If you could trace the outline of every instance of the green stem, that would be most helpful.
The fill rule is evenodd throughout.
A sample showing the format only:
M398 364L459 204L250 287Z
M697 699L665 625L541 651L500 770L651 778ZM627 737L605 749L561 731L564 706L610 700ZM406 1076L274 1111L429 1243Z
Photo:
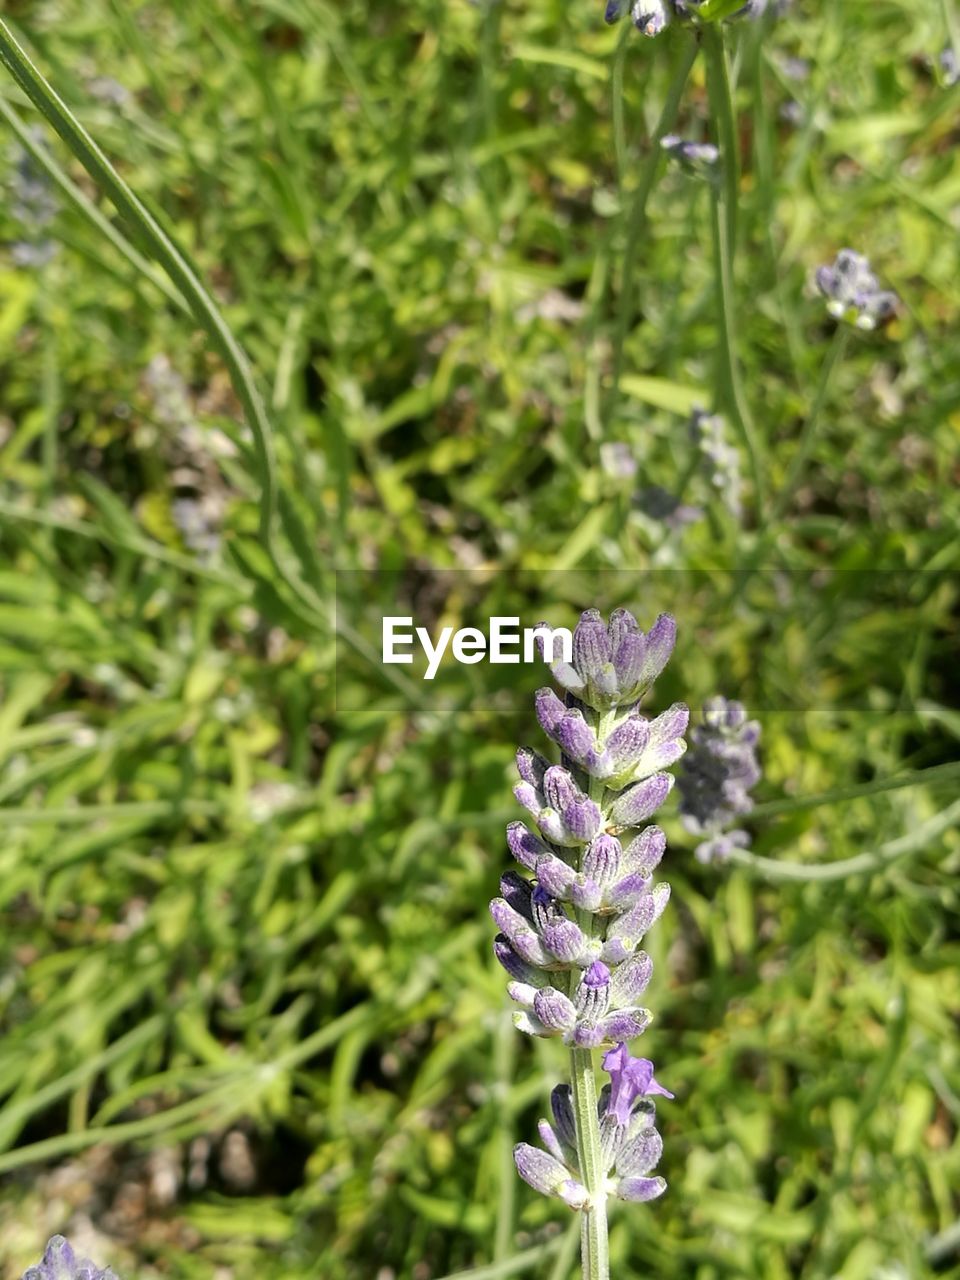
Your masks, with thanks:
M614 144L619 191L622 197L627 165L627 153L625 119L624 86L625 63L631 32L630 24L625 23L622 28L614 56L611 75L611 102Z
M610 423L618 407L624 358L624 347L632 312L637 259L647 226L646 207L655 183L661 159L660 141L668 133L676 118L685 85L698 53L698 44L692 36L685 36L677 56L675 69L659 119L650 142L650 149L643 165L629 215L626 247L623 262L614 338L612 382L605 407L606 422Z
M512 1114L507 1104L510 1082L514 1074L516 1050L516 1035L510 1016L501 1016L497 1025L494 1038L494 1060L498 1126L497 1140L498 1192L493 1260L495 1264L502 1264L510 1258L514 1235L516 1178L513 1155L514 1139Z
M261 485L259 537L273 567L295 597L291 604L304 622L328 624L327 610L315 591L290 572L281 559L276 542L277 483L272 430L247 357L191 263L115 169L102 150L31 61L6 22L0 18L0 59L21 89L45 117L87 172L108 196L120 214L182 294L192 316L224 362L252 433L256 466Z
M140 276L150 281L173 304L184 313L188 310L183 298L171 285L165 276L143 257L73 182L61 168L47 148L39 143L26 127L13 107L0 94L0 113L32 158L56 184L66 197L97 230L127 261Z
M850 328L841 322L837 328L823 364L813 405L805 423L799 444L795 452L784 484L776 498L767 523L767 528L775 526L787 510L801 478L814 446L824 407L827 401L834 373L842 360L849 342Z
M582 1280L609 1280L609 1263L605 1181L606 1175L601 1152L597 1105L598 1091L592 1050L573 1047L571 1051L570 1060L573 1107L575 1116L580 1174L589 1196L589 1206L583 1211L581 1228ZM590 719L595 722L598 741L603 744L616 724L618 709L614 707L605 713L590 712ZM591 777L589 785L589 797L602 807L606 789L604 781ZM578 911L578 921L584 933L593 936L594 917L590 912ZM581 974L575 970L571 975L571 997L575 993Z
M609 1280L609 1257L606 1207L605 1174L601 1158L599 1124L597 1109L597 1089L592 1050L573 1048L571 1052L571 1082L581 1176L590 1197L589 1206L583 1211L581 1228L582 1280Z
M765 858L745 850L733 850L731 862L761 875L772 882L783 881L821 882L847 878L854 875L880 871L894 861L908 854L922 851L927 844L945 831L950 830L960 819L960 799L948 808L898 839L886 843L873 850L833 863L808 865Z
M775 800L758 805L751 811L751 818L769 818L796 813L815 808L918 785L940 782L960 775L960 762L950 762L889 777L876 779L870 782L834 789L808 796Z
M739 181L738 146L733 101L721 28L707 25L702 36L706 61L709 102L717 125L722 171L721 183L711 183L711 206L719 332L718 369L719 397L737 429L749 459L758 512L765 505L765 492L759 442L742 386L735 352L736 316L734 305L734 268Z

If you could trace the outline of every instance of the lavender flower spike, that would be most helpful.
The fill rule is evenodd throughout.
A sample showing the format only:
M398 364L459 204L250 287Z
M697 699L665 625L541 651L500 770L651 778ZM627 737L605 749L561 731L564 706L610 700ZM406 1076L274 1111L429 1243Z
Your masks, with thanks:
M832 265L821 266L816 273L817 287L827 300L827 311L836 319L849 321L860 329L873 330L893 317L900 301L895 293L882 289L866 257L849 249L841 249Z
M678 785L681 794L680 811L685 828L692 833L707 837L695 849L696 858L704 863L727 861L734 849L749 847L750 835L744 830L732 827L734 822L754 808L749 790L760 780L761 772L755 749L760 737L760 725L755 721L748 721L743 705L716 695L703 706L703 724L691 730L694 746L685 758Z
M678 702L651 720L638 709L672 654L676 637L675 619L662 614L645 633L627 609L616 609L607 623L595 609L583 613L574 631L571 660L550 667L563 696L544 688L536 694L537 721L562 754L558 766L526 747L519 752L516 798L531 813L536 829L514 821L507 829L508 846L523 874L506 872L490 911L500 932L494 943L495 956L510 976L509 993L517 1005L514 1024L527 1034L559 1039L570 1048L572 1084L553 1090L554 1123L539 1123L544 1150L522 1142L514 1151L518 1172L531 1187L581 1211L585 1274L591 1280L609 1280L605 1203L611 1195L630 1201L652 1200L666 1189L665 1180L652 1174L663 1146L653 1126L650 1095L673 1096L655 1080L651 1062L630 1057L625 1043L645 1032L653 1015L639 1003L653 975L651 958L637 947L669 902L669 884L653 880L666 846L662 830L645 824L668 796L674 780L667 770L684 755L688 710ZM613 1081L597 1098L592 1051L606 1048L604 1063Z
M115 1274L110 1268L100 1269L88 1260L76 1257L72 1248L64 1237L57 1235L48 1241L43 1257L40 1263L27 1269L21 1280L118 1280Z

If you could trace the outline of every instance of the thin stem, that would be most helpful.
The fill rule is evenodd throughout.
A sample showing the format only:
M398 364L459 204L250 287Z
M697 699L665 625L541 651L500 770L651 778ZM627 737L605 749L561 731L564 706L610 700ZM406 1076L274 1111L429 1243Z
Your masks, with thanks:
M624 23L622 27L614 56L611 75L611 103L614 143L619 191L622 197L627 165L627 152L625 118L624 85L625 63L631 31L630 23Z
M948 808L898 839L886 843L873 850L833 863L808 865L765 858L745 850L734 850L730 856L731 862L757 873L771 881L789 881L822 882L846 878L853 875L880 871L894 861L908 854L919 852L931 841L954 826L960 817L960 799Z
M606 1208L605 1173L601 1159L599 1124L597 1109L597 1089L592 1050L575 1048L571 1052L571 1082L581 1176L590 1198L588 1206L582 1213L581 1240L583 1280L609 1280L609 1256Z
M837 327L823 364L813 405L805 423L799 444L794 454L784 485L778 493L768 520L768 528L777 524L787 510L801 478L814 446L824 407L827 402L834 374L842 360L849 342L850 328L841 322Z
M626 247L623 262L613 348L613 368L611 385L605 406L606 423L611 421L618 407L626 337L632 313L637 258L647 225L646 207L655 182L662 157L660 143L675 121L687 80L698 53L698 46L694 37L687 35L680 47L673 75L659 119L650 142L650 148L643 165L629 215Z
M516 1036L512 1020L509 1016L501 1016L495 1030L494 1047L495 1088L497 1105L498 1129L496 1140L498 1153L498 1194L493 1259L495 1264L501 1264L510 1259L514 1233L516 1180L513 1155L514 1138L512 1116L505 1103L509 1092L509 1083L515 1070Z
M188 308L183 298L172 286L164 275L148 262L73 182L61 168L49 150L37 141L11 105L0 94L0 113L32 158L56 184L67 198L98 231L130 264L140 276L148 280L181 311L187 312Z
M0 59L17 83L108 197L182 294L196 323L205 333L226 366L253 436L256 468L261 484L259 537L273 567L294 595L292 606L304 622L314 625L328 621L322 600L310 586L291 573L281 559L275 539L277 489L272 427L259 394L247 357L191 263L115 169L102 150L31 61L6 22L0 18Z
M592 1050L572 1047L570 1057L573 1106L575 1116L580 1174L589 1196L588 1207L583 1211L581 1230L582 1280L609 1280L609 1265L605 1178L606 1172L602 1159L597 1105L598 1093ZM591 712L590 717L595 723L599 743L605 742L617 721L617 708L613 707L605 713ZM603 780L591 777L589 784L589 797L602 807L606 788ZM594 917L590 912L578 911L578 919L581 929L590 936L593 932ZM576 990L580 976L579 970L571 974L571 998Z
M733 101L721 28L707 25L703 31L703 45L706 59L708 96L717 125L723 181L711 184L711 206L719 332L718 369L719 397L737 429L749 459L758 512L765 504L765 490L759 442L742 386L735 352L736 316L734 305L734 268L739 180L738 145Z
M960 775L960 762L950 762L889 777L876 779L871 782L833 789L805 797L787 798L767 802L756 806L751 812L751 818L767 818L796 813L815 808L918 785L940 782Z

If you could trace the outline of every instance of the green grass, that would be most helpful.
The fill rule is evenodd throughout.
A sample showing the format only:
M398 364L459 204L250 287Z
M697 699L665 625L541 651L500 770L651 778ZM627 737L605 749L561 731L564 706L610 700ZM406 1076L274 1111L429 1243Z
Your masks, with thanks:
M433 1280L464 1269L567 1280L566 1211L516 1182L509 1148L531 1138L565 1054L513 1034L485 908L504 866L514 744L536 741L532 669L444 667L433 685L370 658L384 611L461 626L494 612L564 622L590 604L677 613L681 639L656 703L737 695L763 723L765 767L753 852L773 863L822 865L891 847L894 855L845 879L778 880L767 862L720 872L699 866L669 806L671 908L649 941L658 967L648 999L658 1019L642 1043L678 1100L662 1108L668 1196L612 1218L613 1273L625 1280L866 1280L960 1274L960 1253L944 1234L960 1217L957 887L956 773L941 770L895 789L870 784L957 762L960 374L957 358L957 95L933 71L953 8L854 0L731 32L741 166L729 332L762 469L760 503L744 452L745 518L733 520L696 466L685 420L693 403L730 410L715 286L709 184L663 166L647 203L623 325L623 255L649 143L683 49L672 37L623 44L624 132L617 147L609 85L620 33L602 26L600 4L311 1L19 4L5 14L60 94L196 266L253 364L274 430L279 575L261 542L261 469L224 367L179 304L77 207L65 202L52 230L61 250L45 268L25 272L0 252L0 1276L17 1277L53 1231L66 1230L125 1276ZM889 330L851 338L806 437L833 331L808 277L846 244L865 252L904 305ZM706 514L673 534L630 502L636 484L664 486ZM202 495L214 502L221 544L208 555L183 540L173 503ZM50 131L52 158L141 255L150 254ZM679 107L684 134L715 137L701 57ZM641 465L636 482L609 477L599 447L625 441ZM159 355L185 380L179 404L157 394ZM38 118L7 77L0 95L28 123ZM129 90L120 106L96 96L105 75ZM0 244L22 238L4 199ZM785 58L809 59L809 80L790 81ZM162 1194L167 1166L182 1178L172 1204ZM790 95L803 109L799 126L780 118Z

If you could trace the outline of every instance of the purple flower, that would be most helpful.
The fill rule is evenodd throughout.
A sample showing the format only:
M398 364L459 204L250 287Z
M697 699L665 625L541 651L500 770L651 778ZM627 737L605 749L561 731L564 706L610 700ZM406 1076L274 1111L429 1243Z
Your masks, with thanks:
M525 1143L520 1143L514 1147L514 1159L519 1174L529 1185L542 1194L559 1197L573 1209L583 1208L589 1199L586 1188L556 1156Z
M76 1257L72 1248L64 1237L58 1235L51 1238L47 1244L43 1257L40 1263L27 1269L21 1280L118 1280L114 1272L109 1268L101 1269L89 1260Z
M668 615L660 615L646 635L640 628L635 617L627 609L616 609L611 615L609 625L605 625L598 611L589 609L583 613L574 631L572 663L553 663L551 670L555 680L567 691L588 707L599 710L636 704L650 688L669 660L676 639L676 622Z
M536 1191L560 1198L572 1208L600 1211L609 1194L631 1201L653 1200L667 1184L652 1172L663 1145L653 1126L654 1104L637 1100L652 1094L671 1095L654 1080L651 1063L628 1055L625 1043L644 1033L653 1015L639 1003L652 977L652 960L637 946L668 904L670 886L652 879L666 847L662 830L643 824L668 796L674 777L665 771L683 755L689 710L678 702L650 720L637 707L666 665L677 637L674 619L662 614L645 634L627 609L616 609L606 623L597 610L585 610L575 628L570 661L552 663L552 674L566 696L542 688L536 695L537 718L546 735L561 749L561 764L555 766L531 748L518 751L516 799L532 814L537 830L515 821L507 827L507 843L522 872L506 872L490 911L500 931L494 942L495 957L509 975L508 993L517 1005L513 1023L528 1035L557 1038L576 1051L604 1048L612 1082L596 1101L600 1133L588 1138L578 1134L570 1087L558 1086L552 1097L554 1120L539 1122L541 1149L522 1142L514 1150L518 1172ZM581 1169L577 1149L585 1141L593 1143L587 1179Z
M667 134L661 140L661 147L672 159L676 160L691 172L707 173L715 167L720 157L719 149L713 144L684 139L674 134Z
M703 518L703 512L701 508L683 503L682 499L659 486L653 485L638 490L634 496L634 502L638 509L648 518L663 524L666 528L676 531L682 530L685 526L696 523Z
M872 330L892 318L898 307L899 299L894 292L881 289L866 257L850 249L841 249L832 265L821 266L816 273L817 287L826 298L828 313L836 319L848 321L865 330Z
M738 449L727 440L724 419L718 415L709 415L699 408L694 408L690 422L691 436L702 456L705 473L711 485L736 520L742 516L740 460Z
M727 860L734 849L748 847L750 840L746 831L731 828L736 819L750 812L754 803L748 791L761 779L761 769L755 752L760 736L760 725L755 721L748 721L742 704L716 696L703 705L703 723L692 730L693 747L686 755L678 782L681 797L680 812L684 826L691 833L708 837L696 848L696 857L703 862Z
M611 1077L611 1089L606 1113L613 1116L619 1125L625 1126L629 1123L634 1102L639 1098L651 1095L658 1095L673 1099L674 1094L662 1087L654 1078L654 1065L649 1059L631 1057L625 1043L621 1043L603 1055L602 1066Z

